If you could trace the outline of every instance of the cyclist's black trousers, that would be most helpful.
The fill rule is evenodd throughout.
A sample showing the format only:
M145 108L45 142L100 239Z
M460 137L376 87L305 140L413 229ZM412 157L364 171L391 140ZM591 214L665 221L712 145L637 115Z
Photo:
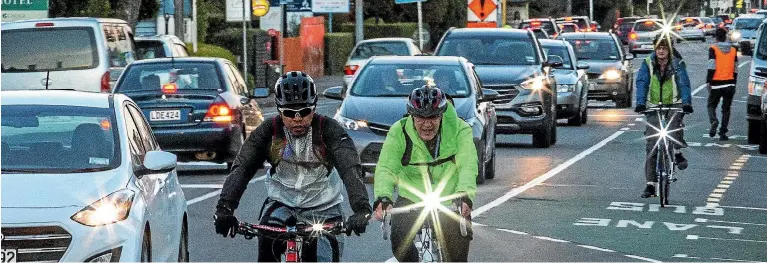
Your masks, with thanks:
M724 135L729 131L728 126L730 118L731 106L736 90L734 86L716 89L711 89L709 94L707 107L711 126L714 128L720 124L717 117L716 110L721 99L722 102L722 110L721 108L722 120L721 125L719 131L720 135Z
M416 225L416 221L421 212L421 208L417 208L410 212L392 215L391 224L391 239L392 251L396 258L400 262L418 262L419 258L416 248L413 242L416 233L420 231L422 225ZM472 233L470 224L467 226L469 234L465 237L461 235L459 222L440 211L439 218L443 231L441 231L444 240L440 240L441 244L444 244L443 251L443 262L467 262L470 242L472 239ZM394 208L407 206L413 204L413 202L401 197L394 204Z
M655 147L659 138L657 129L660 129L659 116L657 113L650 113L645 114L647 123L648 124L644 133L647 139L646 150L645 174L647 182L656 182L656 163L657 153ZM676 149L686 148L687 145L684 139L684 133L683 114L669 110L666 114L666 120L669 121L667 130L669 131L670 137L674 139L666 139L669 145Z

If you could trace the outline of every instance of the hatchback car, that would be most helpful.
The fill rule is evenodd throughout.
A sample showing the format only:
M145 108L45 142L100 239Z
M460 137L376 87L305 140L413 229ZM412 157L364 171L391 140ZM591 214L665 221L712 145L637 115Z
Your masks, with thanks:
M589 99L601 100L613 100L618 108L626 108L632 106L633 87L634 80L631 68L631 61L635 57L631 54L625 54L622 47L613 33L570 33L561 35L560 38L564 39L572 45L578 60L589 63L589 69L587 70L588 78L592 84L589 88L588 95Z
M595 31L596 29L595 25L592 29L592 25L591 21L588 16L574 16L570 17L562 17L558 18L554 21L559 24L564 23L573 23L577 25L579 29L579 32L588 32Z
M2 205L2 250L5 262L45 261L76 262L150 262L188 261L188 233L186 200L177 177L175 155L161 150L137 105L124 95L120 95L67 91L42 90L38 91L2 91Z
M136 37L135 39L137 51L139 59L145 59L169 57L188 57L189 53L186 45L179 37L172 35L156 35L158 36L140 37Z
M554 20L550 18L535 18L531 19L523 20L518 27L520 29L529 29L527 28L535 29L539 28L545 30L547 34L550 38L555 38L560 33L560 29Z
M50 89L72 89L86 91L109 92L125 67L136 59L132 29L125 21L116 19L90 18L52 18L50 19L24 20L2 24L2 90ZM32 49L29 43L35 43Z
M707 36L714 36L715 31L718 26L717 27L717 22L716 22L712 19L708 17L701 17L699 18L703 23L703 27L704 31Z
M642 17L622 17L617 19L612 28L613 31L617 31L620 27L621 25L628 24L632 24L638 20L642 19Z
M344 99L335 117L345 128L355 143L359 152L362 165L368 172L373 172L377 163L382 145L391 126L406 115L407 97L413 89L428 84L435 84L452 98L458 115L472 127L475 144L480 161L477 182L484 183L485 179L492 179L495 175L495 138L496 116L492 102L498 95L497 91L483 90L480 82L474 71L474 67L463 57L393 57L374 57L353 81L351 86L344 92L340 87L327 89L323 95L332 99Z
M642 19L635 22L633 28L628 37L628 48L630 53L635 55L638 53L650 53L654 51L654 47L653 42L657 35L662 31L664 24L662 20L656 19Z
M494 101L498 117L498 133L511 134L532 134L532 142L535 147L547 148L556 143L556 102L557 96L555 79L549 72L553 66L545 55L538 40L531 31L506 28L466 28L458 29L454 28L445 33L435 51L436 56L461 56L467 58L475 67L483 88L495 90L503 96Z
M407 38L378 38L376 39L372 39L364 40L356 44L349 57L344 67L344 83L347 87L354 77L356 72L362 68L370 57L377 56L409 56L418 55L422 53L420 49L413 39Z
M568 119L568 125L577 126L581 126L587 122L588 90L590 83L585 70L589 68L589 64L585 62L579 62L570 43L560 40L539 40L547 56L559 56L563 61L562 65L554 68L553 73L557 83L557 119Z
M763 23L763 19L759 16L753 15L742 15L735 19L732 25L733 29L729 33L731 42L735 43L742 51L745 47L753 51L754 44L756 39L759 26Z
M705 25L701 19L697 17L682 17L676 26L677 34L681 37L677 38L677 42L694 40L698 40L704 42L707 40L705 38L706 34L705 29Z
M197 160L231 164L245 139L264 120L254 94L247 88L241 75L232 63L225 59L196 57L170 59L166 58L142 60L135 62L128 67L115 88L115 93L122 93L133 99L137 103L148 120L160 145L166 150L177 154L182 161Z

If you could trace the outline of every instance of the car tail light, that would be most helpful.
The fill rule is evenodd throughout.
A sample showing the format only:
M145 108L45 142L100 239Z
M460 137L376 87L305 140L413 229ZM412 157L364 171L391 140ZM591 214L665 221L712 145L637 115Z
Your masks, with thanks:
M344 68L344 72L346 76L354 75L359 68L359 66L357 65L346 65Z
M109 71L106 71L102 76L101 80L101 84L100 91L103 93L107 93L111 92L110 83L111 75Z
M176 83L170 83L163 85L161 88L163 93L169 94L176 93L178 89Z
M596 32L597 30L597 29L596 25L592 25L590 29L591 29L592 32Z
M231 123L234 119L233 115L233 110L229 106L221 97L218 97L209 107L207 112L203 120L206 121L210 121L220 123Z
M537 27L541 25L541 22L539 21L532 21L530 24L532 25L530 26Z
M54 23L50 22L43 22L39 23L37 23L36 22L35 27L49 27L54 26Z
M637 36L636 32L631 32L629 35L629 39L632 40L637 40L638 38L638 34Z

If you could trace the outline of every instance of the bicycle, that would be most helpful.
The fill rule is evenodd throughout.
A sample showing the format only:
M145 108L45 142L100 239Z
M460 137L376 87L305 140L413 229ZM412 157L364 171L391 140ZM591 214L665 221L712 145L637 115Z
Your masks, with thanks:
M670 111L675 114L680 114L680 118L684 113L681 109L674 107L660 107L652 107L643 112L646 114L654 113L658 115L659 124L658 131L658 142L655 147L656 155L656 181L655 186L656 194L659 198L660 206L664 207L669 204L668 200L670 189L670 184L677 181L675 177L677 170L677 165L673 145L669 145L668 140L671 132L678 132L675 130L669 131L667 116Z
M442 246L438 239L430 217L428 217L423 223L414 240L420 262L442 262L444 257ZM384 219L381 226L384 240L388 240L391 232L391 215L397 213L403 213L415 210L416 208L405 209L401 208L394 208L390 213L384 210ZM468 234L467 220L462 215L460 221L460 230L462 236L467 236ZM462 208L460 204L456 204L458 216L462 214Z
M331 241L332 253L332 262L340 262L340 251L335 236L340 234L346 231L343 221L330 223L312 224L301 222L295 224L291 226L279 227L256 224L252 224L245 222L239 222L236 233L242 235L245 239L250 240L258 236L264 238L270 238L286 242L286 250L282 256L282 262L302 262L302 247L309 239L316 239L322 236L326 237Z

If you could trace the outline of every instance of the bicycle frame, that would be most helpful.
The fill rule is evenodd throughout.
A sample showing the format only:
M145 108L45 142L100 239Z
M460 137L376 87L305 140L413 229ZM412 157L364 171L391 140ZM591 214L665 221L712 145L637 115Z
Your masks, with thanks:
M676 169L676 163L673 151L673 147L668 143L668 139L671 138L669 133L677 131L675 130L669 131L669 120L667 120L667 116L668 112L673 111L676 113L682 113L678 109L669 107L667 108L659 107L657 108L649 109L648 112L654 111L658 116L659 124L658 130L659 130L658 142L655 148L656 162L656 196L658 196L661 207L665 207L668 203L668 198L670 190L670 183L675 181Z
M283 262L303 262L301 257L303 245L306 238L317 238L324 236L331 240L333 262L340 262L340 253L337 245L332 244L336 241L334 236L345 231L343 222L319 224L315 224L311 225L302 223L295 226L279 227L264 225L252 224L245 222L240 222L236 233L243 235L245 239L250 240L257 236L279 240L286 242L286 249L282 256Z
M437 239L436 231L433 226L432 218L427 218L423 223L420 229L416 234L414 242L420 262L440 262L444 259L442 243ZM390 234L391 216L395 213L402 213L416 210L412 208L408 209L397 208L399 209L393 209L390 213L384 210L384 219L381 226L384 240L388 240ZM465 236L468 234L466 218L461 217L460 224L460 230L462 235ZM457 204L457 213L460 215L462 211L462 207Z

